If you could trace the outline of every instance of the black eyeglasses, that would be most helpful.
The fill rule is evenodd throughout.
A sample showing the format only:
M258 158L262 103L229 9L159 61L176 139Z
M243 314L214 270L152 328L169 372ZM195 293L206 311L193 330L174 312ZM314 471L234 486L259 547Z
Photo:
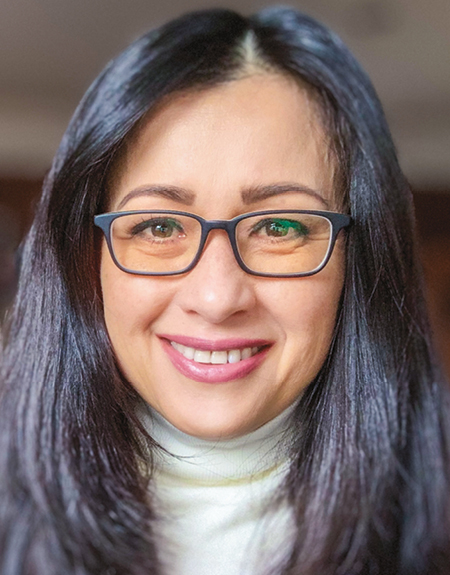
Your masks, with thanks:
M350 225L351 217L344 214L325 211L295 210L278 210L247 213L229 220L206 220L197 215L180 211L140 210L107 213L95 216L94 223L103 231L112 259L119 268L125 272L138 275L161 276L177 275L190 271L199 261L209 232L214 229L221 229L227 232L236 260L242 269L250 274L267 277L300 277L313 275L323 269L329 260L339 232Z

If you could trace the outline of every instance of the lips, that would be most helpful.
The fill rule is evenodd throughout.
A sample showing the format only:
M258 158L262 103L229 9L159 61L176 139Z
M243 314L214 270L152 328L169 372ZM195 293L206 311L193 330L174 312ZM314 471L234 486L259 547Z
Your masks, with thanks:
M164 349L175 368L185 376L196 381L210 383L218 383L230 381L244 377L249 374L260 365L265 358L272 343L265 340L230 339L213 341L181 336L163 335L158 335Z

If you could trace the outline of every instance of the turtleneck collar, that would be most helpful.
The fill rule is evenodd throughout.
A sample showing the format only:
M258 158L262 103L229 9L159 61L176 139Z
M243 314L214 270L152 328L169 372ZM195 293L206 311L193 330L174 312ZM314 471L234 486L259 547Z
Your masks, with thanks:
M152 438L162 447L155 454L156 474L172 480L180 480L198 484L216 485L229 482L255 481L272 473L279 467L285 467L288 452L290 423L296 404L289 407L275 418L251 433L235 438L223 440L207 440L191 436L177 429L150 406L146 406L143 415L143 422Z

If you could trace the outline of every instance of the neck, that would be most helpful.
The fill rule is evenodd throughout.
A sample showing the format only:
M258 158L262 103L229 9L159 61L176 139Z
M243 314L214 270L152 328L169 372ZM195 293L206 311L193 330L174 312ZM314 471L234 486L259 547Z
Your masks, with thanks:
M289 431L295 405L292 405L275 418L253 432L236 438L220 440L206 440L191 436L180 431L149 406L145 407L143 417L144 424L152 438L157 442L161 449L157 450L155 461L157 474L176 479L203 484L219 484L225 482L239 482L251 479L253 481L272 473L278 467L285 466L287 462L290 436Z

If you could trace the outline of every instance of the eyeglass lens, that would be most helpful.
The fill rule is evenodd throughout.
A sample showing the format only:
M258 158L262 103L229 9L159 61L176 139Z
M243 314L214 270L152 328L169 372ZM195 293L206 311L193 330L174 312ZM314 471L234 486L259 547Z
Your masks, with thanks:
M247 217L239 221L236 228L236 240L238 251L244 264L251 270L257 273L282 274L308 273L319 267L327 256L332 234L331 222L325 217L311 214L283 213L270 214L266 213ZM140 213L120 216L112 222L111 239L114 254L120 265L130 271L154 273L170 273L180 271L188 267L196 257L201 243L201 225L199 221L189 216L159 213Z

